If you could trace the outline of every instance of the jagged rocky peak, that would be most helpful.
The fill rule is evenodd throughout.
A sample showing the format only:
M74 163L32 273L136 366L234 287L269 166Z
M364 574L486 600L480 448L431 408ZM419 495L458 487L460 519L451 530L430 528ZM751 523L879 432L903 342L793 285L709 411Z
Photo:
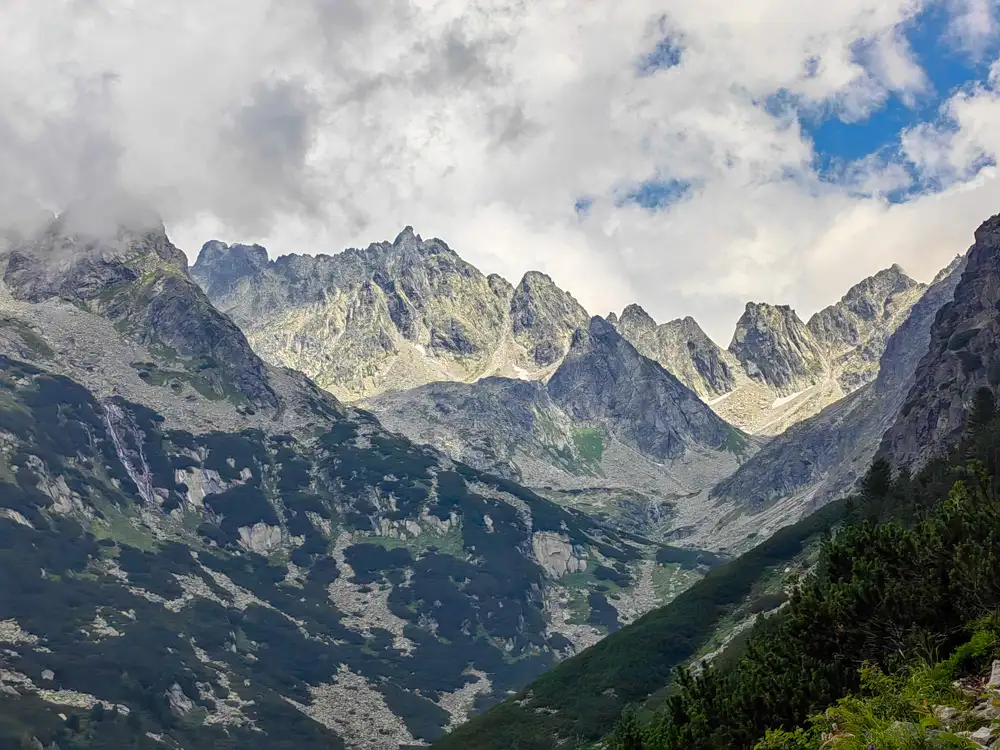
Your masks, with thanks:
M498 274L493 273L488 275L487 280L490 288L496 297L509 303L514 293L514 286L508 281Z
M650 315L637 304L630 304L623 312L617 326L618 331L643 355L657 362L673 375L703 398L711 399L731 391L736 385L735 369L738 364L729 357L704 332L693 318L689 316L658 325Z
M839 302L820 311L811 317L807 325L814 337L834 354L841 353L864 343L874 331L884 329L887 323L901 311L905 312L915 299L914 292L918 294L924 287L908 276L898 264L894 264L889 268L883 270L853 286Z
M258 277L267 266L269 259L267 250L262 245L227 244L218 240L210 240L203 245L191 270L192 276L206 287L206 292L211 295L231 291L241 279Z
M409 248L418 248L423 240L414 231L412 226L407 225L399 232L392 244L394 248L398 248L402 247Z
M510 312L513 333L516 340L523 345L536 365L544 367L557 363L567 350L574 331L588 323L588 314L572 295L558 287L549 275L536 271L529 271L522 278L511 299Z
M626 336L638 334L642 332L654 330L657 326L656 321L639 305L634 303L627 306L623 311L617 326L622 332Z
M966 255L962 254L957 254L948 265L940 271L938 273L930 284L936 284L949 276L966 262Z
M719 396L729 392L736 386L736 363L711 339L690 315L664 323L658 333L662 352L669 353L668 361L676 364L676 375L701 395L709 398ZM663 363L670 370L670 364Z
M786 396L819 382L824 376L826 365L822 350L807 327L790 306L748 302L744 313L739 320L729 350L742 364L748 376Z
M643 356L602 317L593 317L587 327L576 330L565 359L548 383L548 391L555 402L576 420L593 423L609 431L624 443L643 453L663 459L680 457L690 447L699 446L718 450L732 438L733 429L707 407L696 394L657 363Z
M606 321L616 328L618 328L620 323L619 319L617 315L614 311L610 311L606 317Z
M899 465L918 464L939 453L959 435L965 426L968 411L979 388L989 386L995 393L1000 383L1000 288L1000 213L985 221L975 232L975 242L968 251L966 265L951 301L941 309L934 320L928 349L916 370L913 385L896 421L883 440L880 452Z

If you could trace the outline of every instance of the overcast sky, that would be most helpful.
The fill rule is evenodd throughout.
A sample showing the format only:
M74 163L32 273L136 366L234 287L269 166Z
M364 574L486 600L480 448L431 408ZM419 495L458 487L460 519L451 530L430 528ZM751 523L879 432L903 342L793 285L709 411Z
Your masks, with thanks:
M970 245L977 224L1000 209L1000 190L992 163L1000 149L1000 84L994 0L738 0L170 0L0 0L0 215L18 212L26 197L56 209L97 185L117 185L156 204L175 242L193 258L206 239L264 243L272 254L331 252L393 237L407 223L425 237L437 236L485 272L498 272L515 282L528 269L545 270L595 314L637 301L659 320L691 314L723 345L748 299L792 304L804 319L864 276L896 262L923 281Z

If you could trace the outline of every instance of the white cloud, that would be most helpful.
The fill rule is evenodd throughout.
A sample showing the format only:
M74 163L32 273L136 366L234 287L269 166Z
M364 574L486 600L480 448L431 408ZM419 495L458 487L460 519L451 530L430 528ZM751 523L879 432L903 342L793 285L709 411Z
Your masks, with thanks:
M832 301L862 276L896 261L925 280L970 242L974 226L1000 207L1000 192L991 171L959 190L983 159L999 150L1000 112L992 87L956 96L945 113L952 125L912 130L900 150L927 175L954 185L944 193L895 206L856 194L897 188L906 177L898 165L871 160L851 166L844 184L822 183L811 170L813 150L792 109L777 110L766 100L780 91L802 111L862 119L892 94L911 100L929 88L900 28L922 8L918 0L843 0L830 4L794 0L631 0L537 0L300 0L177 0L162 5L120 0L1 0L0 19L7 41L0 51L0 214L26 194L57 207L95 185L115 184L155 200L177 242L191 254L209 237L265 243L272 252L328 252L391 237L405 224L444 239L471 262L516 281L530 267L548 272L598 314L637 300L660 319L692 313L723 344L748 298L791 303L804 315ZM687 198L663 213L614 204L621 189L651 178L690 180L696 187ZM982 49L995 24L992 0L943 0L951 14L953 39L968 50ZM669 32L683 48L677 67L637 76L637 63ZM573 203L583 194L595 199L586 217L576 216Z

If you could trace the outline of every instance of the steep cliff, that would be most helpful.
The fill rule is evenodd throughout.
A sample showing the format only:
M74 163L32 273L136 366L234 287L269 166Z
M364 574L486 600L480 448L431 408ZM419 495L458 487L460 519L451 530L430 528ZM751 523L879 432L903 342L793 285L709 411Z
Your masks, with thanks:
M995 390L1000 384L1000 315L1000 214L984 222L975 232L975 241L967 254L967 263L951 301L941 309L933 324L928 350L917 366L911 389L897 419L885 436L880 452L898 465L919 465L938 452L962 432L975 390L986 385Z
M629 305L615 323L608 319L632 345L643 355L661 364L665 369L708 402L736 388L738 363L707 336L694 319L689 316L659 325L638 305Z

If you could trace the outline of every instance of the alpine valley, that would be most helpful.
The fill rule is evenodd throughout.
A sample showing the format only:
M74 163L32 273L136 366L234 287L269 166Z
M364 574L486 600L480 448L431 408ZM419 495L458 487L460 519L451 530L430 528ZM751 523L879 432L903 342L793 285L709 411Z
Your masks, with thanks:
M871 463L916 471L966 438L966 416L985 388L1000 386L996 308L1000 285L1000 217L977 230L976 243L927 284L915 282L897 264L861 281L805 322L789 306L749 301L726 349L713 342L691 317L659 324L636 303L604 317L593 315L544 273L528 272L516 283L478 271L439 239L424 240L408 226L393 240L331 255L270 255L264 247L208 241L191 267L154 214L126 200L101 227L91 219L108 207L80 202L28 232L4 234L0 275L0 748L388 748L536 748L597 746L631 703L661 709L678 666L733 662L749 636L775 621L823 555L825 533L843 523L848 495L873 486Z

